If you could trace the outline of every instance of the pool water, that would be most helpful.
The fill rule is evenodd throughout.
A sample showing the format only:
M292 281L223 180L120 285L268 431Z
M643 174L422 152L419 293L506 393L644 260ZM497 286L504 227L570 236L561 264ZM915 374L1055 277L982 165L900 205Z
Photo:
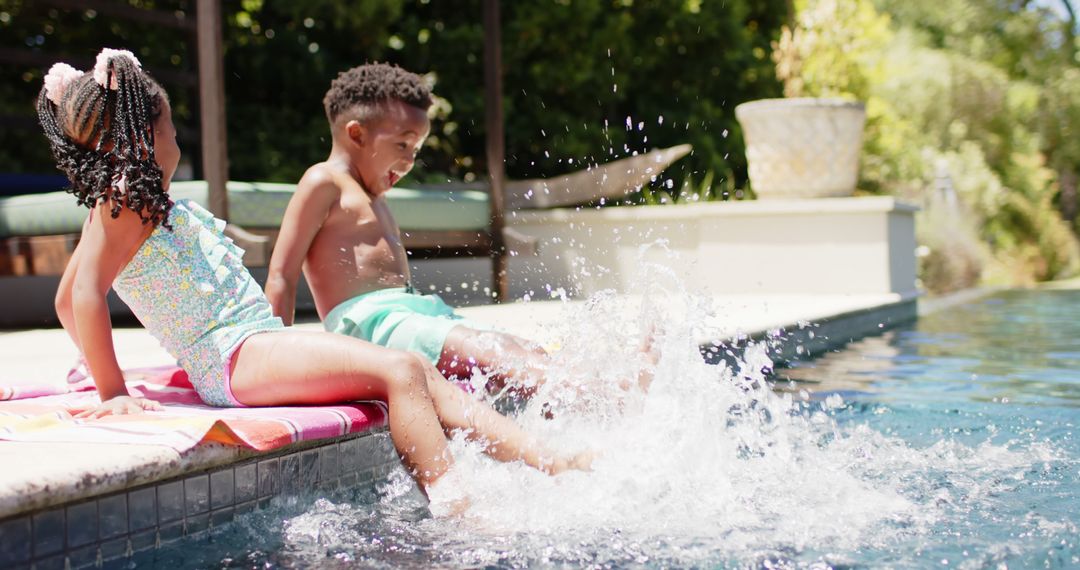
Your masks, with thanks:
M334 495L291 497L198 541L180 542L155 554L153 567L208 567L644 567L856 568L861 567L1080 568L1080 447L1076 435L1080 412L1080 291L1025 291L1002 293L921 317L916 323L856 342L840 351L763 374L769 363L767 346L752 346L734 367L705 365L690 340L707 312L701 301L687 297L678 319L667 313L656 343L662 354L649 394L625 393L614 387L635 370L635 356L642 332L657 322L655 311L621 311L614 298L600 298L565 320L557 370L537 399L555 403L555 419L544 420L535 401L519 412L520 423L560 448L601 450L593 472L547 477L521 466L492 463L462 440L452 444L458 462L446 500L466 495L473 505L463 517L437 517L400 469L375 492L345 491Z

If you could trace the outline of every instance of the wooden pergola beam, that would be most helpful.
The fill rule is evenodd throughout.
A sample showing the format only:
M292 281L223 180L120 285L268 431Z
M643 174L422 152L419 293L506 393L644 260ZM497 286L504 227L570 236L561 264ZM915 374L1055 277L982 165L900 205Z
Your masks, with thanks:
M228 199L226 187L228 178L227 140L226 134L221 8L218 0L198 0L196 9L200 123L203 174L208 186L210 211L218 218L228 220Z
M497 303L508 300L508 257L503 233L504 227L505 144L504 135L502 89L501 30L499 0L484 0L483 7L484 45L484 90L486 134L485 138L486 156L490 192L489 215L491 237L492 285Z
M184 12L179 11L171 12L133 7L129 4L112 0L41 0L42 3L65 9L86 11L91 10L100 13L147 24L169 27L190 31L194 31L196 27L195 23L190 20Z
M46 69L54 63L61 61L72 65L80 69L90 69L94 63L94 57L85 55L74 56L64 53L56 53L36 52L19 49L0 47L0 64L7 64L19 66L42 68ZM191 87L197 84L197 77L195 73L165 69L150 69L154 78L175 85L183 87Z

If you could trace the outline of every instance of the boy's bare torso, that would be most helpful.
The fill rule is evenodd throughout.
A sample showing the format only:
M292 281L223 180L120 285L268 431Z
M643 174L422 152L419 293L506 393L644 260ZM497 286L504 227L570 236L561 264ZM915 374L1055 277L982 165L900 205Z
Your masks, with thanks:
M362 294L377 290L406 286L409 280L409 268L405 249L401 241L400 231L389 209L385 196L371 196L348 174L323 163L311 168L319 169L333 180L339 194L329 209L322 225L312 242L304 261L303 270L314 297L319 315L323 318L335 307L345 301Z

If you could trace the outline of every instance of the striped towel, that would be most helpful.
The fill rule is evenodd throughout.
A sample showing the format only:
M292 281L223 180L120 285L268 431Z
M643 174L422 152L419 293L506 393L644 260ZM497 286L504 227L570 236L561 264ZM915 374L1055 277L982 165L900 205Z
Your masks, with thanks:
M0 440L28 442L72 442L163 445L182 453L205 441L215 442L263 451L275 449L295 442L340 436L386 426L388 413L384 402L364 402L333 406L241 408L220 408L204 405L192 388L184 372L174 366L124 371L128 388L132 395L156 400L164 404L164 411L91 419L75 419L73 415L100 403L91 380L63 386L25 384L11 390L7 401L0 401Z
M95 388L91 381L82 381L77 383L69 384L62 381L49 383L43 383L23 382L0 379L0 401L15 400L60 394L76 391L89 390Z

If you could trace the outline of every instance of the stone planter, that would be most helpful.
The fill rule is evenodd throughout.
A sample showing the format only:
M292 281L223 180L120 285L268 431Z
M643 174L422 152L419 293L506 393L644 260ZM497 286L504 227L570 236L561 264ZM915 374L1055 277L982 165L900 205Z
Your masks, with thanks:
M858 172L858 159L862 144L865 109L862 103L831 99L792 98L759 100L738 105L734 111L744 133L751 186L758 198L798 198L852 196L856 185Z

